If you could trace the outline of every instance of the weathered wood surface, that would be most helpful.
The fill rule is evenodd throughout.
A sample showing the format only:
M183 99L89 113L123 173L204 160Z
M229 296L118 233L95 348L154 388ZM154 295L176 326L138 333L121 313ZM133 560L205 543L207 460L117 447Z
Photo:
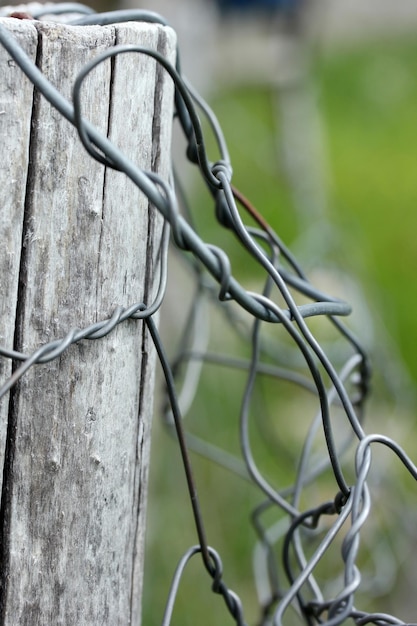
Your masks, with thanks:
M154 354L143 323L129 320L103 339L75 344L57 360L31 368L1 403L2 429L1 449L5 451L4 480L1 504L1 586L0 625L58 625L139 624L140 618L147 478L152 406ZM0 128L3 150L0 172L0 218L2 245L0 249L1 312L0 323L1 343L27 352L78 327L109 317L116 306L151 300L155 259L162 223L144 196L120 173L108 170L91 159L80 144L75 130L36 92L34 98L31 86L0 47ZM172 111L172 84L151 58L127 54L98 66L83 86L83 113L140 165L168 176ZM42 71L67 98L78 70L99 51L119 43L137 43L160 50L173 61L174 36L171 30L154 25L132 24L104 27L72 27L56 24L2 19L36 59ZM1 358L2 382L7 378L10 363Z
M0 84L0 139L3 151L0 161L0 183L1 187L0 220L1 243L0 248L0 344L9 347L13 347L20 257L21 251L24 207L28 164L28 156L30 136L30 114L33 98L33 86L23 73L17 71L14 63L0 46L1 79ZM8 20L10 29L28 55L35 61L37 36L36 29L18 20ZM0 469L4 466L4 445L6 437L8 406L7 397L0 404ZM4 381L11 373L11 362L0 358L0 380ZM0 472L0 487L2 483L2 472Z

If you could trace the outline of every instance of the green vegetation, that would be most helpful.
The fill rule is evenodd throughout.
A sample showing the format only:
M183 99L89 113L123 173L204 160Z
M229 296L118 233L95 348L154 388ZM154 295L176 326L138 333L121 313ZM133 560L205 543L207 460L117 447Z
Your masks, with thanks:
M368 45L353 51L336 52L315 61L314 78L318 104L324 126L327 155L332 181L327 217L337 235L327 262L335 262L340 269L359 279L370 311L377 323L385 326L397 345L414 381L417 377L415 310L417 303L415 268L417 264L417 43L413 41L394 41ZM299 243L304 227L294 208L291 188L285 176L279 156L280 126L276 116L276 97L271 88L241 88L219 94L211 101L226 135L234 168L234 182L268 220L287 244ZM186 549L197 542L182 469L176 444L163 433L156 421L152 455L148 547L146 562L144 626L159 625L175 565ZM210 543L218 549L224 561L226 582L243 598L249 623L257 618L251 603L254 592L250 575L250 563L254 536L247 520L247 511L260 500L251 488L241 484L239 480L201 459L193 457ZM237 408L228 406L230 385L242 390L244 376L237 374L231 383L208 367L205 376L208 392L196 402L192 412L191 430L198 433L213 432L217 443L228 442L237 426ZM173 624L230 624L222 600L211 597L210 581L195 558L185 578L175 611ZM206 240L224 246L231 255L234 272L241 276L252 269L228 232L219 232L209 200L197 191L195 219Z
M415 380L417 379L417 352L414 348L416 336L415 315L417 296L415 268L417 263L417 248L415 236L417 224L417 186L416 179L417 155L417 126L416 113L417 91L417 47L414 41L383 43L345 56L325 59L318 69L321 91L321 98L330 146L330 158L334 179L335 216L342 228L346 228L350 241L348 251L353 258L361 278L376 298L381 316L398 342L402 354Z
M403 356L415 379L417 375L417 355L413 341L417 290L414 285L417 260L416 230L417 214L417 126L416 113L417 91L417 44L413 41L376 43L348 53L334 52L317 60L314 69L318 108L321 114L328 162L332 186L327 217L336 226L342 245L339 262L347 263L345 269L356 274L378 303L379 313L399 344ZM266 217L288 245L303 229L302 221L298 226L290 191L280 160L279 150L280 130L274 93L271 88L243 88L219 94L211 103L226 133L234 170L234 182ZM208 218L204 218L201 231L211 234ZM206 203L205 212L212 212L210 205Z

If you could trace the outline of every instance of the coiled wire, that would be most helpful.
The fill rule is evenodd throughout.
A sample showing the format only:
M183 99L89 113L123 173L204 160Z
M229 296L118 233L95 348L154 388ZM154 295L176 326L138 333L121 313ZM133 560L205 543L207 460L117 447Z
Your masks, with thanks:
M258 539L254 551L254 569L259 599L259 625L281 626L290 607L297 613L302 623L336 626L350 619L359 625L372 623L380 626L406 623L382 612L368 613L354 608L355 597L362 584L358 560L362 529L373 510L367 478L372 466L371 445L385 445L399 460L405 469L416 481L417 468L400 446L386 435L366 433L363 425L364 403L369 391L370 363L360 342L340 318L350 314L350 305L315 288L275 231L232 182L232 165L223 132L211 108L182 75L178 56L175 68L158 52L134 45L116 46L100 54L84 66L74 82L72 104L49 83L4 26L0 24L0 42L38 90L78 131L80 141L94 160L124 173L146 196L165 219L159 262L159 288L153 303L136 303L127 308L117 307L110 318L81 329L70 329L66 336L34 348L30 355L0 346L0 356L22 362L0 388L0 399L32 366L56 359L77 342L102 338L128 319L144 319L159 357L166 383L165 424L175 433L180 447L199 544L190 548L178 564L168 596L163 625L170 624L175 601L186 565L198 553L212 581L212 591L223 596L228 613L238 626L244 625L244 602L224 583L221 557L209 543L194 476L190 448L252 483L264 500L250 515ZM233 277L228 252L205 241L194 229L190 212L183 199L179 210L179 185L141 169L83 117L82 85L89 73L101 63L122 54L149 55L170 75L175 87L175 115L187 140L187 158L196 166L209 192L220 228L229 229L259 269L263 286L258 292L247 289ZM296 393L306 389L319 407L305 435L293 484L281 489L260 469L251 440L255 388L261 376L290 382ZM248 373L240 405L240 458L185 431L184 417L199 391L201 369L208 363L225 368L238 368ZM195 297L173 366L169 361L153 316L163 303L167 281L167 262L169 233L180 255L186 252L186 264L195 283ZM76 14L70 25L102 25L135 20L166 25L164 18L155 13L139 10L96 13L77 3L66 3L34 10L33 17L38 20L45 14ZM203 334L199 320L212 306L218 307L224 323L250 347L250 359L209 352L209 333ZM328 597L325 584L315 575L319 563L343 532L339 563L343 575L337 596ZM344 355L341 364L334 365L311 330L307 318L318 318L337 331ZM302 510L302 495L326 473L332 477L333 497ZM303 368L292 369L281 357L281 341L265 338L265 327L278 329L288 337L293 351L302 356ZM199 112L206 117L217 144L220 157L215 163L209 160ZM345 435L341 442L335 434L333 411L342 412ZM323 526L323 537L309 556L305 540ZM320 459L314 458L312 441L321 436L324 444ZM262 515L272 509L277 511L277 523L266 527ZM354 470L355 479L352 485L345 475L345 466ZM245 225L242 211L256 221L257 227ZM283 537L282 557L277 556L277 542ZM177 392L177 377L181 371L183 383Z

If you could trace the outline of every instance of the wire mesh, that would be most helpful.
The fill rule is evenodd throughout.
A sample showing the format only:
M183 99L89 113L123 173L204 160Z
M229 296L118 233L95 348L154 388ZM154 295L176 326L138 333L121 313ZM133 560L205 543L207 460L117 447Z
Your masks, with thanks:
M253 573L258 599L258 624L264 626L292 623L336 625L352 620L355 624L406 624L400 618L381 612L368 612L356 607L356 598L369 582L362 575L361 553L363 528L370 520L373 508L368 476L373 466L372 448L382 446L395 456L412 479L417 480L417 468L397 441L384 434L367 433L364 425L365 403L369 393L371 372L369 360L361 342L343 321L351 310L349 304L316 288L277 233L239 189L232 184L232 165L221 127L211 109L181 74L179 56L175 68L156 51L136 46L117 46L97 56L81 70L74 84L72 104L63 98L39 71L4 27L0 24L0 42L44 97L77 129L80 140L93 159L122 172L139 187L165 219L157 296L152 304L138 303L115 309L111 317L82 329L70 329L65 336L41 345L29 355L1 345L0 356L21 363L1 385L0 398L32 367L58 358L76 342L100 339L129 319L144 319L152 339L165 379L164 423L176 438L180 450L198 542L187 550L177 565L167 597L162 625L170 624L183 575L191 559L198 554L210 578L212 591L225 599L225 610L238 626L246 625L245 600L227 586L220 554L211 546L194 476L192 450L253 485L259 497L258 505L247 513L256 537L253 553ZM206 185L220 229L226 229L240 245L258 274L260 288L248 289L234 277L227 250L207 243L195 228L177 173L165 181L154 173L141 170L82 116L81 88L88 74L103 61L126 53L152 56L170 76L175 86L175 117L187 142L186 154ZM202 372L207 365L226 371L243 371L245 379L235 436L239 454L186 431L184 418L199 395ZM168 277L168 249L170 235L175 248L185 262L194 289L189 309L180 311L185 322L174 359L170 361L154 319L164 300ZM44 13L66 14L69 24L109 24L132 20L166 23L161 16L138 9L98 14L79 4L65 4L36 9L31 16L39 20ZM222 339L233 335L241 347L234 353L211 349L210 318L213 313L221 319ZM206 119L220 156L214 163L209 158L200 118ZM254 442L254 432L268 413L275 439L266 433L262 448ZM291 469L285 451L289 431L296 430L299 451ZM281 488L282 466L294 476L291 484ZM277 395L284 396L284 410L276 410ZM264 463L268 446L274 463ZM330 554L331 568L320 567ZM330 335L332 349L322 347ZM375 572L373 584L377 587L379 572Z

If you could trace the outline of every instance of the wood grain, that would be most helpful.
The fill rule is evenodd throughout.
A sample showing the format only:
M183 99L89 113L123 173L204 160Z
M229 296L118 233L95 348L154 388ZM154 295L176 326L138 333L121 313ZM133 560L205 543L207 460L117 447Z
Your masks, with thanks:
M17 67L4 48L0 45L0 138L2 149L2 157L0 161L0 188L1 192L0 219L1 242L0 249L0 344L9 349L13 347L19 274L22 242L22 232L28 167L33 87L31 83ZM18 20L6 20L0 18L0 24L7 24L10 31L32 60L35 60L37 45L37 31L33 26L25 24ZM7 425L9 396L5 396L0 403L0 468L3 467ZM7 379L11 372L11 361L0 357L0 381ZM0 487L3 478L0 471Z
M2 503L2 583L1 624L66 624L139 624L146 494L152 408L154 357L143 323L133 320L121 325L105 338L72 346L57 360L30 369L11 393ZM15 340L16 348L27 352L52 339L64 336L68 330L110 317L115 307L145 300L153 293L154 265L162 222L146 199L121 173L110 171L92 160L80 144L75 130L37 93L33 105L23 230ZM83 87L83 114L140 165L168 176L172 111L172 86L148 58L124 54L113 63L106 61L91 74ZM164 48L172 57L175 43L172 34L159 26L129 24L105 27L76 27L36 22L38 37L37 65L67 98L78 70L94 55L120 41ZM163 97L164 106L155 111L155 103ZM157 160L156 152L166 155Z

